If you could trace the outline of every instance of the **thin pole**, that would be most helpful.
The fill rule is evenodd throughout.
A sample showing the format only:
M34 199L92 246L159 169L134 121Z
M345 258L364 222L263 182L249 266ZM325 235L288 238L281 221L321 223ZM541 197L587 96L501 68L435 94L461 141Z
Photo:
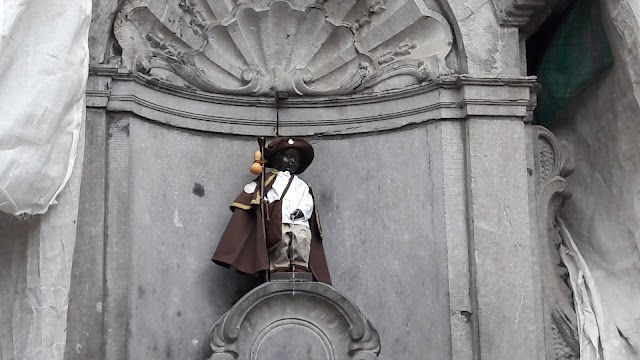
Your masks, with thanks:
M277 91L274 98L275 100L276 118L276 136L279 136L279 121L280 123L279 116L279 97Z
M263 240L265 244L265 248L267 246L266 223L265 217L268 217L268 213L265 209L265 196L264 192L265 184L265 167L264 152L266 140L265 137L258 137L257 140L260 149L261 157L260 162L262 169L260 183L260 212L261 222L263 233ZM266 281L269 281L269 270L266 270L265 277Z

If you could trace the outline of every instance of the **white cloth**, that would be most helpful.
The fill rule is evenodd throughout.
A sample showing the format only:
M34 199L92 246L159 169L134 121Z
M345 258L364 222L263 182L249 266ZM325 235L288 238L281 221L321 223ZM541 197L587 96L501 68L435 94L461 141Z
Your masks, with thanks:
M308 185L295 174L293 180L282 202L282 220L283 224L292 224L309 226L308 220L310 219L314 208L313 199L310 193ZM266 194L266 198L269 203L279 200L287 185L292 175L288 172L278 172L271 188ZM291 220L290 216L296 209L300 209L304 215L304 219Z
M58 198L58 204L45 214L35 217L28 221L20 221L0 211L0 360L63 360L67 335L67 313L69 300L72 263L76 241L81 178L82 174L83 160L81 156L75 163L71 178ZM84 132L81 131L78 151L82 154L84 143ZM77 345L72 350L85 354L84 358L88 359L93 358Z
M622 338L613 318L603 302L600 292L586 263L564 223L561 219L557 219L560 234L563 240L560 252L563 262L569 271L570 281L574 296L574 303L576 311L580 349L580 360L624 360L636 358L631 355L633 352L626 340Z
M88 34L91 18L92 0L0 0L0 210L12 214L40 214L46 212L69 179L74 165L84 110L84 95L88 71Z

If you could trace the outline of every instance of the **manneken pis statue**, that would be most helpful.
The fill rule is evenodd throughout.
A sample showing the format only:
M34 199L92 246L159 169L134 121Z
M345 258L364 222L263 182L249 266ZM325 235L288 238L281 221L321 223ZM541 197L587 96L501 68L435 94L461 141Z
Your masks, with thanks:
M314 157L313 147L307 141L297 138L280 137L275 139L260 153L256 153L256 163L275 169L266 175L259 167L254 173L262 173L255 181L247 184L231 205L233 214L223 234L212 260L219 265L226 267L233 267L242 273L255 274L263 271L276 272L311 272L315 280L327 283L331 282L322 243L321 231L313 194L309 186L297 176L310 165Z

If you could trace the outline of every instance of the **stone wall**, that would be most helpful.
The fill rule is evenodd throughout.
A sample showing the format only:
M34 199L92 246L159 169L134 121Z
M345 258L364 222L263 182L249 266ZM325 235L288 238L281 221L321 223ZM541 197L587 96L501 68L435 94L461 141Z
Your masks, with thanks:
M105 337L126 343L128 357L137 359L163 357L202 358L207 353L209 328L257 281L214 265L210 258L230 216L228 206L245 184L254 178L246 171L256 144L254 139L196 133L157 125L135 117L125 116L112 123L109 142L110 161L129 164L123 172L115 171L109 182L128 184L129 204L108 204L109 212L116 210L123 228L106 266L106 276L114 275L120 283L111 285L126 294L126 301L119 305L117 296L107 297L104 309L126 313L127 337L117 339L126 333L110 332ZM424 354L434 358L445 358L450 353L446 262L446 247L442 235L442 209L435 208L437 201L433 176L442 176L431 166L431 158L442 156L428 141L437 126L431 125L380 135L343 139L312 141L316 149L316 161L302 176L314 188L322 222L326 251L335 287L359 305L377 327L381 335L383 356L409 358ZM119 271L129 272L129 278L119 277ZM120 148L120 141L127 141L126 150ZM123 310L112 306L127 306Z

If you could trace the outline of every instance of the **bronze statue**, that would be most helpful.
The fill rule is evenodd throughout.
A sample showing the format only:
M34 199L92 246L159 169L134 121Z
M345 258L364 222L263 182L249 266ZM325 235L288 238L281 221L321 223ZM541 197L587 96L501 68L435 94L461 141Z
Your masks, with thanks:
M273 140L265 147L263 138L258 139L262 151L256 152L251 170L255 174L261 174L255 181L247 184L231 205L233 214L221 239L212 259L216 264L226 267L233 267L242 273L255 274L264 271L271 273L280 272L311 272L316 280L330 284L330 278L323 247L319 220L312 191L306 183L298 177L313 161L314 153L312 146L305 139L281 137ZM265 174L264 167L275 168L269 174Z

